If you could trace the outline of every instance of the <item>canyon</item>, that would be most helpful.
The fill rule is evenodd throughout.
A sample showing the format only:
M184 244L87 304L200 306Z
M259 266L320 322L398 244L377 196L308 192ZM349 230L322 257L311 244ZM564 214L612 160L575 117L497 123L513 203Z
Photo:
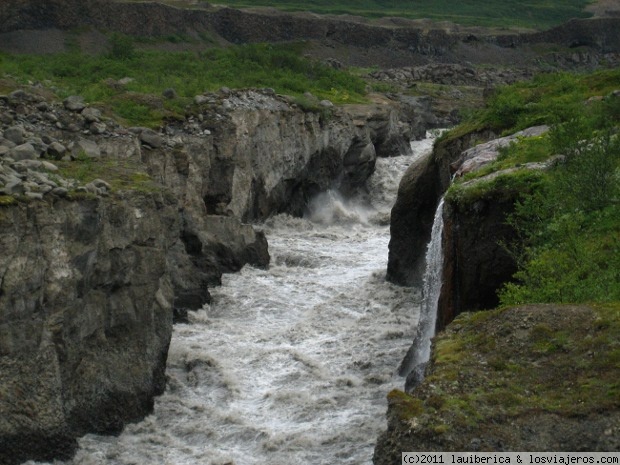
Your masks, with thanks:
M197 95L183 120L167 121L157 130L124 126L78 97L58 102L39 82L23 85L2 81L11 91L0 97L0 394L0 463L70 458L77 448L77 438L87 433L118 434L126 424L147 416L166 385L165 369L174 320L180 322L212 300L210 292L221 283L223 273L238 272L247 264L259 269L271 266L266 236L254 225L281 213L302 217L314 196L333 189L349 195L362 192L379 158L410 154L410 141L422 138L428 129L456 124L461 103L449 92L441 97L447 108L437 111L436 100L393 92L369 95L368 104L334 106L324 101L323 111L309 110L270 89L221 90ZM404 90L422 81L473 87L480 98L495 86L520 80L546 69L592 69L619 62L620 36L617 17L577 20L545 32L502 32L456 27L433 27L417 22L390 20L379 24L359 19L321 18L314 15L243 11L207 5L190 10L149 3L8 0L0 6L0 34L4 47L31 53L36 46L29 37L49 38L49 52L62 51L68 32L78 30L83 40L99 36L101 30L153 37L179 32L223 44L309 40L309 54L338 66L379 66L370 77ZM516 263L496 244L513 233L502 225L514 199L500 196L464 206L447 205L445 238L448 248L438 327L453 336L469 315L449 325L461 312L496 306L495 290L513 274ZM404 175L392 214L387 279L400 285L420 286L425 269L424 252L429 241L435 210L467 148L500 135L487 130L440 141L431 155L416 160ZM507 429L483 439L457 431L437 438L433 432L442 426L427 420L418 430L398 414L405 402L394 394L390 397L389 430L376 450L376 463L394 463L403 447L533 447L531 442L511 442ZM602 419L587 411L590 434L587 447L616 448L617 418L613 412ZM525 432L533 420L549 435L558 418L542 415L519 425ZM517 309L502 321L526 319L539 322L536 308ZM585 325L595 317L594 310L580 307L569 311ZM73 179L82 167L96 170L96 178ZM558 430L578 439L578 426L572 423ZM412 431L427 440L422 446L411 440Z

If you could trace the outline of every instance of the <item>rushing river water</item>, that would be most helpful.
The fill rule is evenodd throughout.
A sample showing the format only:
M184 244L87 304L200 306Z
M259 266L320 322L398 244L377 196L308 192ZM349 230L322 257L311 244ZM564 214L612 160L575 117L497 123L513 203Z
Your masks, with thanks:
M88 465L200 465L370 464L377 435L385 428L386 394L393 388L403 388L404 380L395 373L412 340L419 313L420 290L394 286L385 281L389 227L387 221L401 176L414 157L406 156L378 160L376 172L369 182L368 197L347 202L330 192L315 199L307 219L277 216L261 226L267 235L272 262L268 270L246 267L239 273L224 276L222 287L212 289L213 303L190 315L191 325L175 325L168 360L166 393L156 399L154 412L140 423L128 425L119 437L88 435L80 440L80 449L71 464ZM412 143L415 157L430 150L431 140Z

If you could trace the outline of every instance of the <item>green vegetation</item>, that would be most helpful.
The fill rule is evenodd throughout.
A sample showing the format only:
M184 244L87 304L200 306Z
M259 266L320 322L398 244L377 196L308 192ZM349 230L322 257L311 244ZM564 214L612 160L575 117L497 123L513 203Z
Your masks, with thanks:
M538 137L523 139L502 150L498 160L453 185L446 195L449 200L458 204L467 204L482 198L519 198L509 222L518 234L518 241L508 246L520 265L514 282L506 284L500 292L501 304L615 302L620 301L620 139L617 134L620 123L620 97L612 92L620 88L620 71L614 70L587 75L566 74L541 76L531 82L522 83L499 90L485 109L473 115L465 125L467 130L489 128L499 132L510 133L538 124L549 124L553 127L548 134ZM561 155L555 166L546 172L534 172L519 168L523 163L543 161L554 155ZM500 171L504 172L476 181L470 179Z
M135 192L148 193L161 192L163 188L152 180L148 174L142 171L139 163L135 160L112 158L92 158L82 154L72 161L56 160L55 164L59 167L59 173L62 177L78 180L82 186L97 179L105 179L110 185L113 192L130 190ZM96 197L92 194L81 192L70 192L69 198L76 199L85 196Z
M455 2L448 0L419 0L415 2L407 2L400 0L341 0L337 1L321 0L314 0L310 2L303 2L296 0L222 0L217 3L238 7L270 6L289 11L310 11L322 14L354 14L369 17L397 16L414 19L426 18L437 21L450 21L467 25L508 27L549 28L576 17L587 17L584 9L589 2L585 0L567 0L551 2L486 0L482 1L467 1Z
M501 303L512 304L528 302L620 302L620 141L617 135L617 125L620 121L613 113L620 104L620 97L611 97L596 105L592 105L568 121L555 126L549 139L551 152L564 154L565 161L552 170L546 182L516 204L516 212L508 219L520 235L520 244L516 252L521 268L516 275L518 282L507 284L500 294Z
M0 195L0 207L5 206L13 205L17 203L15 197L8 195Z
M510 425L510 418L546 412L566 417L578 417L620 408L620 306L615 304L590 307L567 307L563 306L506 308L488 312L466 313L458 316L452 326L458 326L458 330L444 332L437 337L433 354L433 369L414 397L395 390L387 397L402 420L416 423L437 433L462 428L496 428L502 424Z
M468 205L474 203L475 201L487 199L496 201L500 201L513 199L517 196L531 191L537 187L544 179L544 174L540 172L523 169L504 173L471 183L462 182L456 183L450 188L446 194L446 201L459 205Z
M182 116L195 95L227 86L231 88L268 87L279 93L300 97L308 90L320 99L328 99L335 103L354 103L364 101L365 83L361 78L303 58L303 44L291 45L277 45L257 44L232 47L224 49L216 48L197 53L183 52L142 51L127 37L116 34L111 39L111 49L107 55L95 56L75 52L46 56L0 54L0 75L10 76L20 82L39 81L56 88L60 98L73 94L82 95L87 102L100 104L129 124L157 127L163 119ZM167 99L160 96L165 88L175 88L179 98ZM125 78L133 79L125 85L119 85L118 81Z

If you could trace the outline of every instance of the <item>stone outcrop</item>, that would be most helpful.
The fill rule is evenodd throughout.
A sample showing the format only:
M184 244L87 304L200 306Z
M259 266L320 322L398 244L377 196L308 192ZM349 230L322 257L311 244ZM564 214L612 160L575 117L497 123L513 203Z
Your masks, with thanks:
M374 465L394 465L402 463L402 451L616 451L620 449L620 406L617 396L609 396L620 374L618 364L613 361L614 346L619 328L615 314L619 307L594 308L586 306L530 305L503 309L489 312L462 314L433 340L433 349L425 380L410 394L393 390L388 396L388 429L379 439L374 455Z
M302 214L310 197L330 187L350 191L361 188L373 170L377 154L392 155L426 127L427 101L382 99L371 105L343 108L327 106L323 112L307 111L271 90L223 91L197 96L185 120L167 122L158 129L124 127L76 97L58 103L47 98L45 89L36 86L0 97L0 372L0 463L18 463L30 458L49 460L72 455L76 437L87 432L118 432L126 422L136 420L150 411L154 396L163 391L165 363L174 314L181 320L185 311L199 308L210 299L208 288L219 283L222 272L238 271L243 265L268 266L269 260L266 237L249 224L279 212Z
M460 86L495 87L510 84L531 78L534 73L533 69L518 69L508 68L502 69L490 68L478 69L474 67L456 63L432 63L419 66L379 70L371 73L369 77L385 82L389 82L404 87L414 87L419 82L429 82L437 84Z
M112 433L120 431L126 422L139 419L151 410L154 396L162 393L165 385L165 362L171 334L173 297L168 252L178 238L179 225L174 202L159 193L77 201L57 200L49 202L34 201L0 208L0 377L0 462L10 464L33 458L48 460L70 456L76 446L75 437L88 432Z
M453 164L460 158L462 153L476 141L482 138L492 138L492 133L486 132L480 133L472 133L461 137L440 139L435 145L433 152L410 166L401 180L397 198L391 214L390 237L387 276L387 280L402 285L421 285L425 268L425 258L426 246L429 242L434 215L440 198L449 186L454 172Z
M441 329L462 311L491 308L498 304L496 292L501 285L510 279L516 270L515 262L502 245L514 240L514 231L505 222L521 192L500 186L495 190L491 189L484 195L470 202L447 201L444 210L444 235L443 239L444 261L443 287L439 301L437 329ZM440 198L449 186L452 179L482 168L497 159L502 148L521 138L539 136L548 130L548 126L536 126L499 139L495 138L467 149L472 141L486 136L480 133L472 133L462 137L441 141L436 146L432 154L412 165L403 177L391 218L391 238L389 246L388 279L401 285L420 285L426 266L425 259L426 245L429 240L435 211ZM463 186L490 181L501 175L508 175L516 169L502 171L468 182ZM549 163L531 163L520 167L535 170L545 169L556 161L552 159Z

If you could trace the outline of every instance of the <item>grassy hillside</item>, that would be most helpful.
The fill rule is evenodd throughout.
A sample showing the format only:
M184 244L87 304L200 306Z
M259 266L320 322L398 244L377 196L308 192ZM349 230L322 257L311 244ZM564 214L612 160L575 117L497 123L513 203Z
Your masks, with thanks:
M197 53L185 52L142 51L137 49L132 38L114 35L110 53L103 55L89 55L77 52L49 55L12 55L0 53L0 77L10 77L20 83L38 81L56 89L59 98L74 94L82 95L88 102L103 105L130 124L149 126L158 126L163 118L184 115L184 109L196 95L225 86L232 88L273 88L276 92L296 97L299 103L310 105L304 95L307 90L320 99L328 99L335 103L351 103L364 101L365 82L360 78L303 57L303 47L290 45L245 45L221 49L216 48ZM177 98L163 99L162 92L168 88L175 88ZM114 84L122 78L130 78L130 82L123 87Z
M488 106L466 123L465 128L491 128L498 132L512 133L523 128L540 124L551 124L550 133L536 138L524 139L504 149L498 160L462 181L527 163L542 161L554 155L563 155L556 167L546 172L533 174L525 169L468 188L461 183L454 184L447 195L454 202L472 202L484 194L485 188L494 188L499 181L507 185L524 179L528 181L528 193L523 195L509 221L518 233L520 240L515 244L508 244L520 265L515 282L506 285L500 294L501 302L508 305L530 303L583 303L620 301L620 139L617 134L620 124L620 71L614 70L587 75L543 75L534 80L502 89L490 100Z
M397 16L414 19L427 18L438 21L447 20L466 25L512 27L521 27L543 29L551 27L576 17L588 17L584 9L590 2L586 0L533 1L529 0L469 0L456 2L449 0L418 0L414 2L399 0L316 0L305 2L294 0L221 0L216 3L239 7L271 6L290 11L309 11L325 14L354 14L370 17Z

